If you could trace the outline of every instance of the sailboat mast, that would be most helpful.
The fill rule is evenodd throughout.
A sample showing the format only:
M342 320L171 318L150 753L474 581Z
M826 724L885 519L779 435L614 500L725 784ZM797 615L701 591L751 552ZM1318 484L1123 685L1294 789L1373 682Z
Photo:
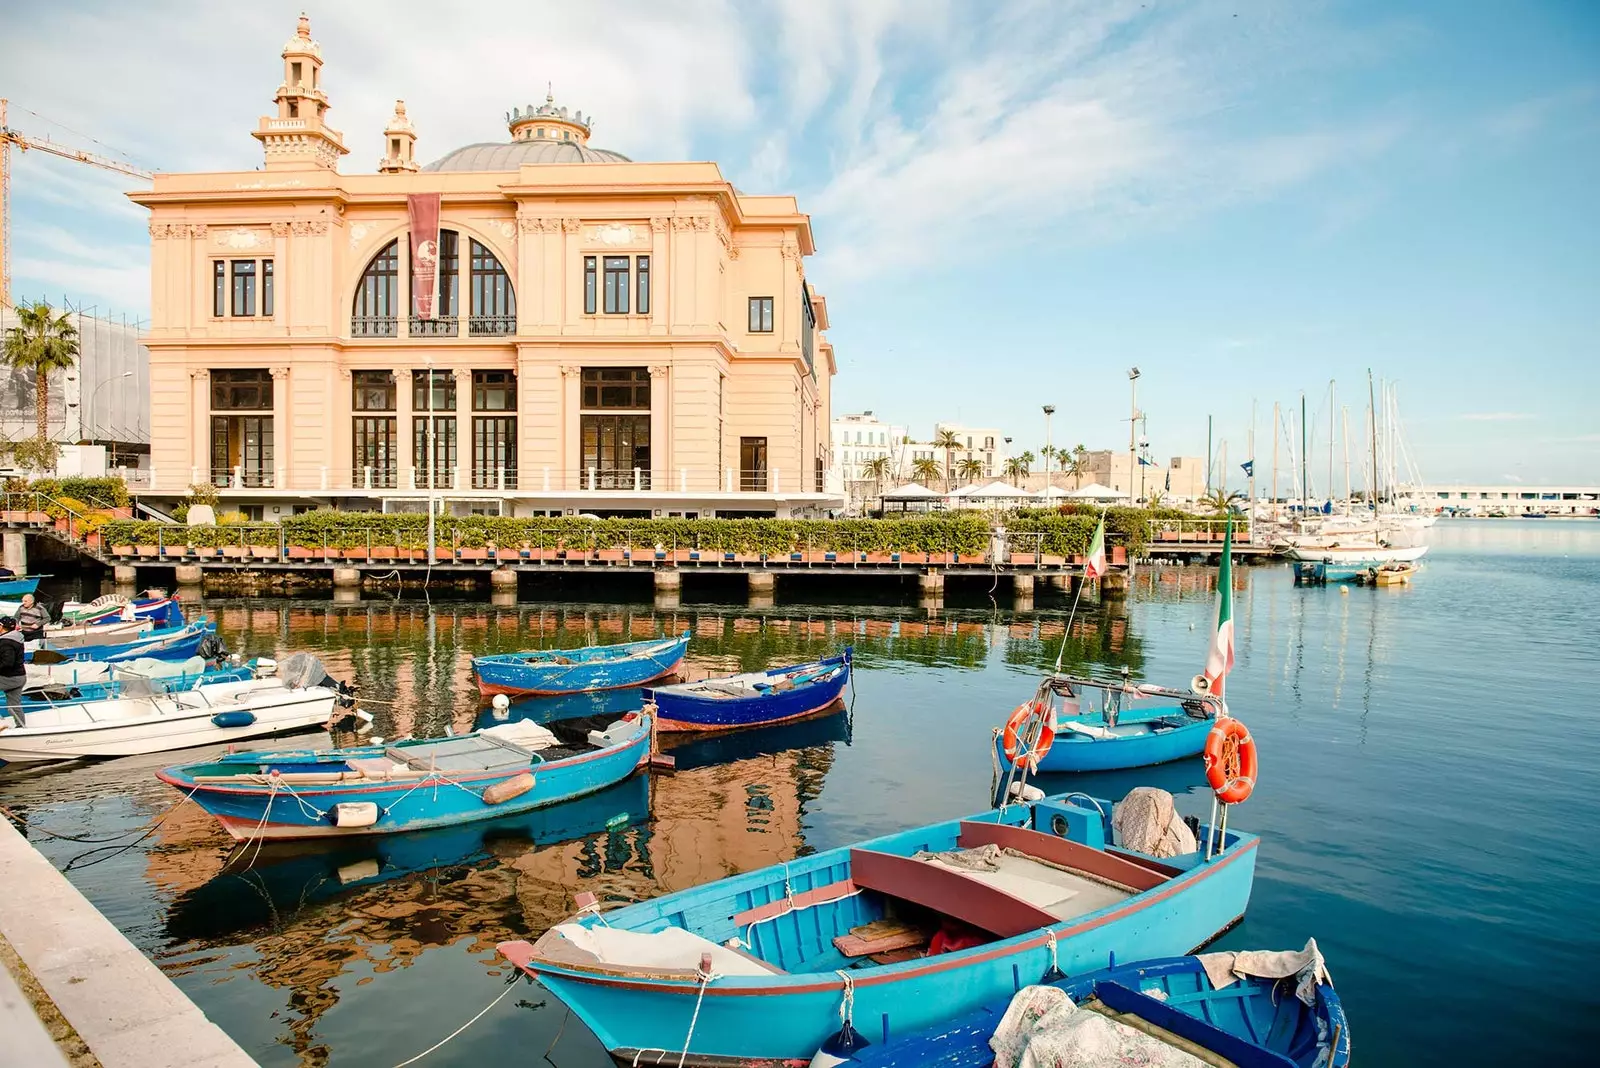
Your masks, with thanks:
M1371 442L1372 458L1371 479L1368 496L1373 513L1377 512L1378 455L1377 440L1377 419L1372 374L1369 367L1369 417L1371 424Z
M1308 432L1306 420L1306 397L1302 390L1301 403L1300 427L1302 440L1300 454L1302 505L1302 520L1306 516L1309 493L1308 486L1308 460L1307 456L1308 442Z
M1351 465L1349 447L1349 437L1348 404L1342 410L1342 431L1341 436L1344 454L1345 484L1345 510L1348 515L1351 498Z
M1250 541L1254 542L1256 497L1256 487L1255 470L1256 466L1255 445L1255 431L1257 419L1257 403L1253 397L1252 402L1252 416L1250 430L1248 451L1249 469L1249 490Z
M1328 480L1326 486L1326 496L1331 500L1334 483L1334 414L1336 410L1336 384L1335 380L1330 379L1328 437Z
M1273 510L1273 516L1276 521L1278 513L1278 462L1280 431L1280 402L1275 402L1273 416L1272 496Z

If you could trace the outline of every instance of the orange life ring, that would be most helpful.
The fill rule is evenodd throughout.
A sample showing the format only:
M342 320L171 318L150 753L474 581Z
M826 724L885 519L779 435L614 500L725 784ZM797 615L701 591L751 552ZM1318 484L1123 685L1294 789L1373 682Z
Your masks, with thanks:
M1258 762L1256 746L1246 726L1239 719L1219 718L1208 735L1204 752L1204 764L1207 780L1219 800L1226 804L1236 804L1245 801L1251 795L1258 776Z
M1016 763L1019 756L1030 757L1034 767L1050 751L1055 736L1054 717L1047 706L1041 701L1030 701L1021 705L1013 712L1006 725L1003 735L1003 749L1008 762ZM1041 727L1030 751L1021 750L1028 722L1037 716L1041 721Z

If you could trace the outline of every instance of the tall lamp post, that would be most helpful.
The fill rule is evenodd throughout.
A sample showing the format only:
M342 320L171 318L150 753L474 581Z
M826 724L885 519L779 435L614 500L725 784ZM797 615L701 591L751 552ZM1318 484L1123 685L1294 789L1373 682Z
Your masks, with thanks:
M1136 396L1137 392L1137 382L1141 373L1139 367L1135 366L1129 369L1131 411L1130 412L1130 447L1129 451L1130 461L1130 495L1133 488L1133 478L1134 470L1137 465L1137 430L1138 412Z
M1053 453L1051 434L1051 419L1056 409L1054 405L1047 404L1042 407L1046 422L1046 446L1044 452L1044 495L1047 508L1050 500L1049 491L1051 486L1050 477L1050 460Z

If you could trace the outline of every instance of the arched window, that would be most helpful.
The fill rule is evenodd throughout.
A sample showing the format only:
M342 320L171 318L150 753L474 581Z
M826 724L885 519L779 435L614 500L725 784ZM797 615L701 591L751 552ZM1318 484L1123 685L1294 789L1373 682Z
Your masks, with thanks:
M352 308L351 335L355 337L393 337L397 334L399 242L397 238L380 250L367 265L355 294Z
M439 235L436 275L436 292L432 319L422 319L417 315L416 298L418 287L414 264L411 279L412 305L410 327L410 337L458 336L459 256L459 237L456 231L441 229Z
M516 333L516 312L514 291L508 274L491 250L475 240L470 240L470 309L469 332L473 335L503 336Z

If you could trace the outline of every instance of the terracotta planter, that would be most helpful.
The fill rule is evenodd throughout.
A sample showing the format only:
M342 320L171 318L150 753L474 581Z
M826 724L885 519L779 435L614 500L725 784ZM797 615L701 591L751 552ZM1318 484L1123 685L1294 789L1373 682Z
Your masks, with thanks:
M367 560L369 557L368 549L364 547L358 548L351 548L343 550L343 558L350 560Z
M622 549L611 548L598 550L596 556L598 560L606 562L621 562L627 558L627 551Z
M387 546L374 546L371 550L372 559L384 559L393 560L398 558L400 551L396 546L389 545Z
M155 545L145 545L141 544L136 547L136 552L139 557L147 557L152 558L156 557L160 554L159 547Z
M1047 567L1054 567L1059 568L1065 564L1065 557L1048 554L1044 554L1042 558L1042 563Z
M310 560L315 558L320 554L320 550L315 550L298 546L287 546L287 557L292 560Z
M458 550L459 559L465 562L481 562L487 560L488 556L488 551L484 548L474 548L464 547Z
M1010 554L1010 562L1016 566L1029 567L1034 566L1037 561L1035 554L1029 553L1020 553L1014 552Z
M277 547L271 546L250 546L250 554L254 559L275 560L279 558L279 551Z
M248 547L233 545L231 546L223 546L221 552L223 557L230 559L243 559L249 556L249 551Z

